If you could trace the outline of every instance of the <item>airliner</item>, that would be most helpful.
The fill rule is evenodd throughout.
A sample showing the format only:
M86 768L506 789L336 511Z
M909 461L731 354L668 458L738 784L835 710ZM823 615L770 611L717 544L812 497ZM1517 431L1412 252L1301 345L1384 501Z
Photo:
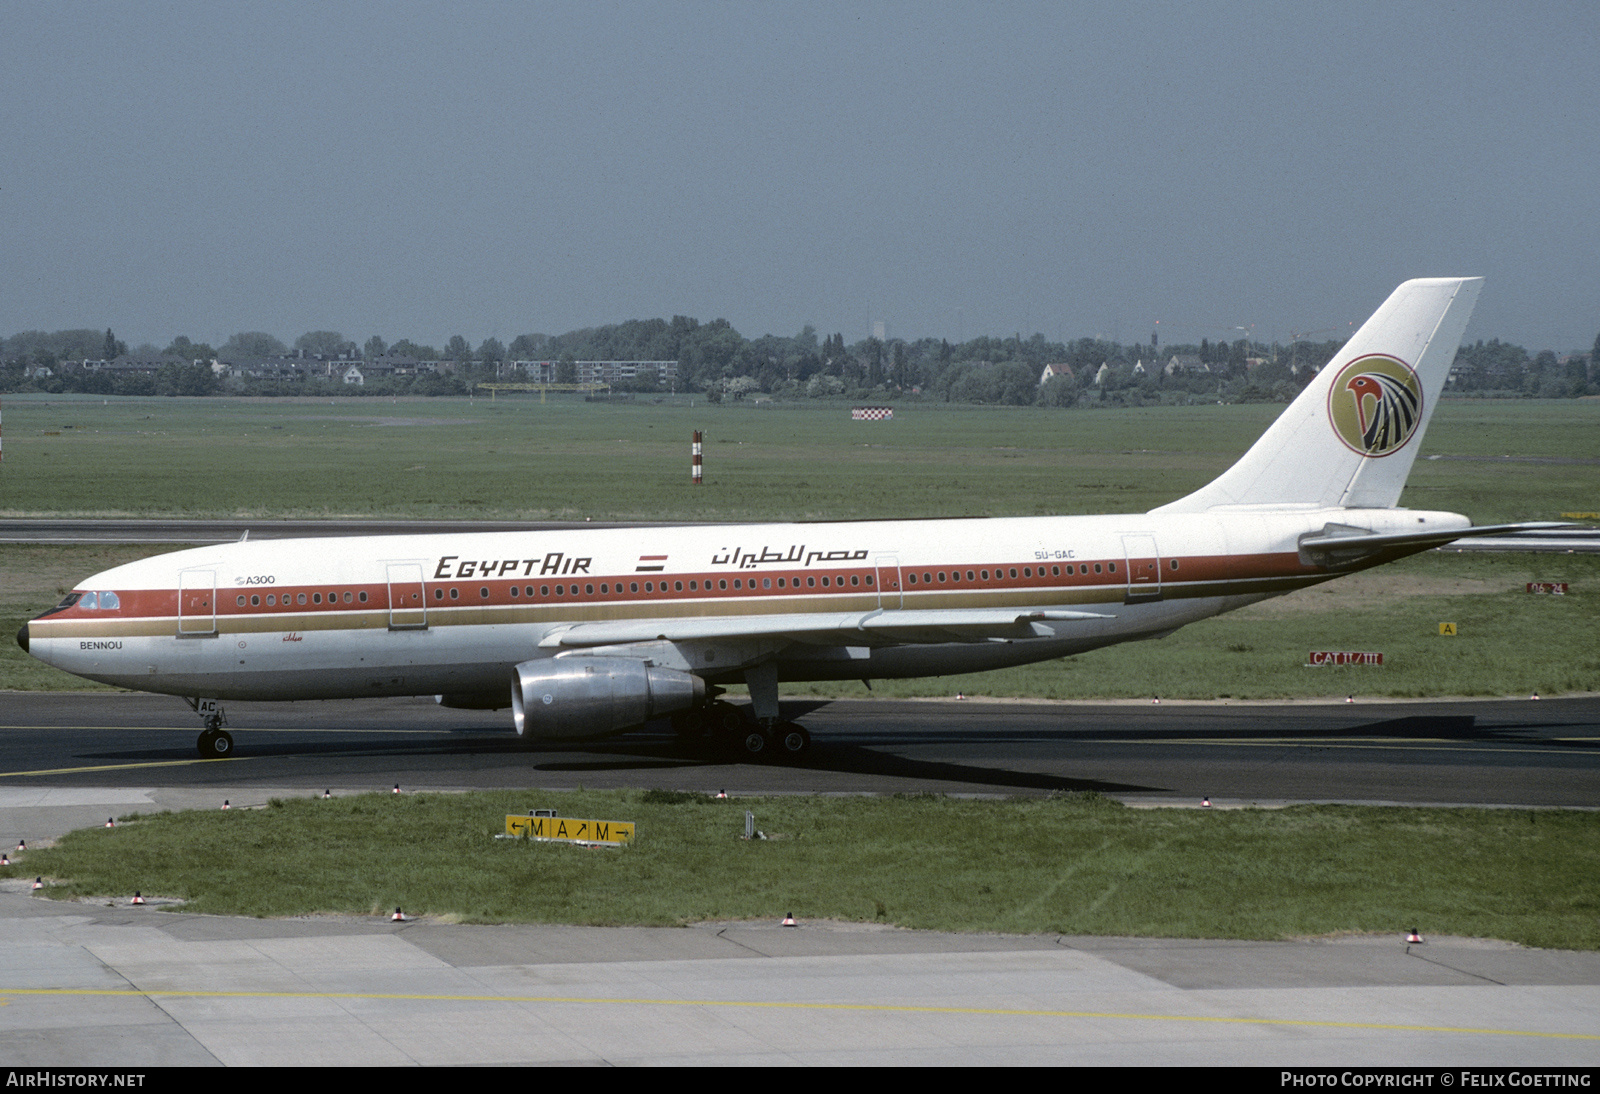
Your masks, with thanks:
M55 667L109 685L183 697L202 718L201 756L232 754L222 702L431 695L447 707L512 710L512 729L522 743L604 737L667 715L681 735L719 741L749 756L796 756L809 748L809 733L779 714L780 684L809 681L940 676L1050 660L1121 642L1162 637L1189 623L1470 536L1535 525L1473 526L1466 516L1396 507L1480 288L1482 278L1430 278L1402 283L1234 466L1196 492L1143 514L555 530L236 542L187 550L121 565L90 578L17 634L22 649ZM718 698L737 682L749 687L748 706Z

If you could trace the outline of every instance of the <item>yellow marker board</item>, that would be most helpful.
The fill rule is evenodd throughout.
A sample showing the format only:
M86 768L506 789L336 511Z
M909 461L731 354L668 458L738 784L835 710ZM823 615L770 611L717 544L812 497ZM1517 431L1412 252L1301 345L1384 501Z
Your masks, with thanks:
M1457 625L1453 622L1442 622L1438 624L1440 636L1455 636L1457 633Z
M635 832L635 822L626 822L554 817L538 817L523 815L506 815L505 830L507 835L536 840L615 844L631 842Z

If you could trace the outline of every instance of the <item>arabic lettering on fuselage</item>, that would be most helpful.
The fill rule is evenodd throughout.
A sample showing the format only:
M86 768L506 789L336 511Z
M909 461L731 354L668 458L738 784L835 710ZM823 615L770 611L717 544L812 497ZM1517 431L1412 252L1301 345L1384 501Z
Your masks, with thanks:
M729 550L725 548L721 554L713 554L711 561L712 566L732 566L743 570L772 565L795 565L810 566L817 563L858 562L868 559L868 549L849 550L807 551L805 545L791 545L785 550L763 546L759 551L740 549Z

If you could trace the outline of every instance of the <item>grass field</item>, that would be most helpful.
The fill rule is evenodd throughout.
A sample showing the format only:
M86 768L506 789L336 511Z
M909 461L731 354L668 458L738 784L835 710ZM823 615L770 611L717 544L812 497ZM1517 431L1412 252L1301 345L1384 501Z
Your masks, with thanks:
M1283 409L1275 404L1088 411L908 404L889 423L851 423L844 405L586 404L578 401L380 400L115 399L8 396L5 460L0 466L0 514L16 516L342 516L740 520L835 519L1144 511L1202 485L1232 462ZM1476 522L1557 518L1564 511L1600 509L1600 400L1446 402L1438 410L1402 504L1468 513ZM706 486L689 485L689 440L694 428L706 430Z
M1266 939L1362 932L1445 934L1499 938L1539 947L1600 948L1600 814L1589 812L1310 806L1268 811L1133 810L1094 795L997 801L798 797L717 801L675 792L516 792L276 801L266 810L161 814L118 826L73 832L52 849L32 852L10 874L68 879L50 891L58 896L155 895L184 899L187 911L234 915L383 914L394 908L461 921L665 925L725 919L831 918L943 930ZM553 806L564 816L636 821L638 840L615 853L493 838L506 814ZM740 840L746 808L769 840Z
M367 516L750 520L1142 511L1201 485L1227 466L1282 409L1271 405L1092 411L903 404L892 423L855 423L843 405L586 404L578 401L113 399L10 397L6 459L0 466L0 513L40 516ZM1158 642L1130 644L1057 662L953 679L874 683L878 695L972 694L1077 698L1157 695L1186 698L1555 694L1600 689L1600 559L1594 556L1429 554L1190 627ZM1402 503L1467 513L1480 523L1600 510L1600 399L1552 402L1463 400L1441 403ZM91 573L168 548L0 546L0 633L8 635ZM0 643L0 688L44 689L92 687ZM1384 651L1383 668L1303 668L1311 648ZM707 486L688 485L688 438L696 427L707 430ZM1527 596L1529 580L1565 580L1574 587L1566 598ZM808 686L814 695L865 695L860 683ZM1457 638L1438 636L1443 621L1458 623Z

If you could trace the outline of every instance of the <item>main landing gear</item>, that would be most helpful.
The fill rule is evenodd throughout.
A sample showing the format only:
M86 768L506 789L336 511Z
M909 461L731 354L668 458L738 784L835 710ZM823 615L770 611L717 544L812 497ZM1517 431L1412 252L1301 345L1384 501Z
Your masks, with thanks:
M724 748L747 760L795 760L805 755L811 746L811 735L797 723L782 721L779 710L776 663L767 662L745 669L744 675L752 700L750 707L743 708L721 700L673 716L673 725L680 738L695 739L709 736Z
M216 699L186 699L193 710L202 717L205 727L197 739L197 748L201 758L220 759L233 755L234 745L231 735L222 728L226 723L225 713Z
M688 741L706 740L720 751L733 754L736 758L756 761L797 759L807 753L811 743L810 734L798 724L773 719L768 725L752 714L749 709L719 700L700 708L680 712L672 716L672 725L679 738Z

